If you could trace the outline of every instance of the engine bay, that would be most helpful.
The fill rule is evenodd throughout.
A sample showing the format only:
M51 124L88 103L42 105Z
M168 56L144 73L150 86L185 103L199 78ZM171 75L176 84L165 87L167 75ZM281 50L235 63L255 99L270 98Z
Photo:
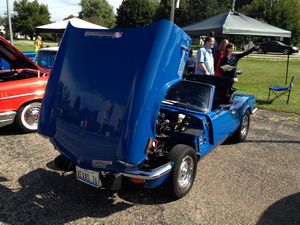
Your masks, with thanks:
M46 74L37 70L31 69L11 69L7 70L0 70L0 82L4 82L11 81L19 80L31 78L42 76L45 76Z

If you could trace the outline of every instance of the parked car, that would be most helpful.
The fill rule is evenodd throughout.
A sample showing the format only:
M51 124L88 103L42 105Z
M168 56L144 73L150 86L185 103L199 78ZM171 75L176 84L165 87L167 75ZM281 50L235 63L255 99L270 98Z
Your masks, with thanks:
M48 71L51 71L52 68L55 60L58 49L58 47L49 47L45 48L42 48L38 50L34 59L34 62L43 68Z
M286 54L298 53L299 51L297 47L290 46L278 41L265 41L267 42L263 42L257 45L261 46L257 49L257 52L261 54L271 52L284 53L282 54L288 55Z
M32 51L23 51L25 52L21 52L26 56L31 60L34 60L36 53Z
M28 132L32 132L37 130L39 115L41 104L48 78L48 73L43 69L37 65L12 45L0 36L0 63L1 67L0 72L0 128L14 123L23 131Z
M63 170L75 170L77 179L95 187L108 187L116 190L120 188L124 180L143 185L146 188L154 188L161 185L165 185L174 198L178 199L187 194L192 187L197 172L197 162L228 138L232 137L239 142L246 140L250 122L250 115L256 111L254 103L256 97L242 94L231 95L230 85L226 79L210 76L189 77L189 81L182 79L191 41L188 35L170 21L164 20L144 28L109 30L92 30L76 28L69 25L65 32L47 87L43 103L38 131L42 135L48 137L55 148L61 153L55 160L56 166Z

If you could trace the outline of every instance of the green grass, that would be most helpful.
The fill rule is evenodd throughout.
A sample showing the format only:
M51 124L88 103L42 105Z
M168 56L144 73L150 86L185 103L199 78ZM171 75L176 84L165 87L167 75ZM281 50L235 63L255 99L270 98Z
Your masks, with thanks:
M14 40L14 46L21 51L34 51L33 43L34 43L33 41L23 40ZM44 46L45 47L49 45L50 46L57 46L57 43L55 42L43 42Z
M238 67L243 70L243 74L239 78L239 82L234 85L238 88L238 92L254 95L256 96L257 107L263 109L275 111L279 111L300 114L300 59L290 59L289 68L288 85L293 74L295 77L294 87L292 89L290 99L288 105L278 100L278 99L272 102L271 103L267 101L268 95L268 87L272 85L285 86L286 72L286 66L287 62L285 57L279 58L257 58L247 57L240 60ZM287 95L283 96L284 101L287 99ZM271 94L271 99L275 96Z

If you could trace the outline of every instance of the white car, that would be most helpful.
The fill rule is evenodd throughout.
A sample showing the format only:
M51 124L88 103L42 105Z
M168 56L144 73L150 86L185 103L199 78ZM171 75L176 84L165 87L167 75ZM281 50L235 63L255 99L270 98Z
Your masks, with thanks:
M53 66L56 56L58 49L58 47L49 47L45 48L42 48L38 50L34 59L34 62L43 68L47 70L51 70Z

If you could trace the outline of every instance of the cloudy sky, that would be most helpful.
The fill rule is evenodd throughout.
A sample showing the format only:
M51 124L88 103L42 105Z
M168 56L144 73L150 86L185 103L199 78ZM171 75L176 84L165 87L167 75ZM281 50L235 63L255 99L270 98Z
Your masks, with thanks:
M78 15L78 13L81 9L80 4L79 6L80 0L38 0L39 3L42 3L48 5L48 8L51 16L51 20L54 21L59 21L68 16L72 14L76 16ZM0 15L2 16L6 15L7 8L6 3L7 0L0 0ZM116 13L116 10L119 6L121 4L122 0L107 0L109 4L113 6ZM13 8L13 2L16 0L8 0L8 1L10 5L10 9L12 12Z

